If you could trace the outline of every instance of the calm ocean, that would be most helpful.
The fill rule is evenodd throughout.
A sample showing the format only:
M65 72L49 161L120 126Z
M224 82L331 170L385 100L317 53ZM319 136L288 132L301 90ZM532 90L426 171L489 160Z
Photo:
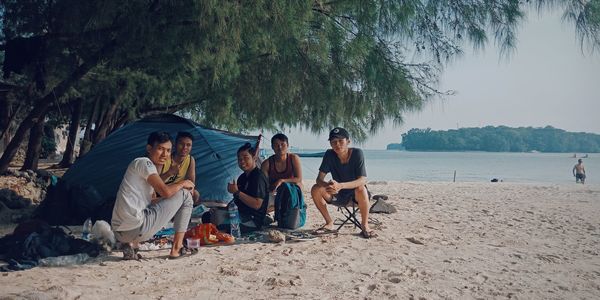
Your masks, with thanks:
M488 182L494 178L501 179L505 182L536 183L573 183L572 168L577 162L577 158L572 158L573 154L563 153L500 153L478 152L420 152L373 150L364 150L369 181L381 181L385 180L396 181L452 181L456 170L456 182ZM600 153L591 153L588 158L582 158L587 174L586 184L597 184L600 180L600 169ZM304 179L316 178L321 158L301 157ZM317 151L305 150L301 152L319 152Z

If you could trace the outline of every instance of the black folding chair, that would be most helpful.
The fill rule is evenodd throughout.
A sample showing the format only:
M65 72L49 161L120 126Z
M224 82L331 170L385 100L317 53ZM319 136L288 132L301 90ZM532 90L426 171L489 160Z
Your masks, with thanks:
M349 222L353 224L354 228L358 228L362 230L361 222L358 218L357 214L359 211L358 203L353 195L344 199L336 199L328 204L336 206L338 211L343 215L342 219L337 218L334 224L338 225L337 232L345 225ZM378 225L381 223L376 219L369 217L369 223L372 224ZM371 192L367 188L368 194L368 199L370 200L372 196Z
M362 229L361 223L356 214L359 210L357 205L358 204L354 196L353 196L344 203L341 201L334 201L330 203L338 208L336 209L343 215L343 219L336 219L336 222L333 224L340 224L336 230L338 231L345 225L349 222L353 223L355 228ZM342 221L338 223L337 221Z

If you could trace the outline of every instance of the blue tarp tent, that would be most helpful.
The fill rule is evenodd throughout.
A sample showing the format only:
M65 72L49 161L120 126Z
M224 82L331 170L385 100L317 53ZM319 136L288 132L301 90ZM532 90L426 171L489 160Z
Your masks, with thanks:
M65 198L65 194L69 194L69 206L75 210L74 223L86 218L85 211L93 211L97 204L89 203L83 203L89 198L102 199L101 202L113 202L122 179L128 165L134 158L144 156L148 135L155 131L168 131L174 139L178 131L186 131L192 134L194 138L191 154L196 159L196 188L199 192L203 201L207 201L224 204L232 199L231 194L227 192L227 182L238 177L241 171L237 165L236 150L245 143L249 142L255 145L259 142L260 136L247 136L209 128L200 125L190 120L175 115L163 114L148 117L125 126L112 133L83 157L75 162L60 180L65 187L58 197ZM97 215L96 219L105 219L109 212L105 211L102 217ZM88 206L84 210L74 206L83 206ZM78 187L78 191L73 192L73 187ZM51 223L65 223L57 220ZM103 209L109 210L110 206Z

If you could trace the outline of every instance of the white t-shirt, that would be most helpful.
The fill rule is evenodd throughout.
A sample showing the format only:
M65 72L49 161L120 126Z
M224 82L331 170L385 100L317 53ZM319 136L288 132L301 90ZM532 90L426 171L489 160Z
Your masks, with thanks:
M152 186L147 182L147 178L152 174L158 174L156 167L152 161L146 157L141 157L133 160L129 165L127 169L118 191L115 204L112 215L112 228L116 231L129 231L140 227L143 222L143 210L150 204L154 190Z

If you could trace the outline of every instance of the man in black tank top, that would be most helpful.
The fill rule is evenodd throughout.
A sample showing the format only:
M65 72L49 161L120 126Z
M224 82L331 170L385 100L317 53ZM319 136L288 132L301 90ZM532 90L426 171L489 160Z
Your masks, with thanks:
M271 156L261 164L261 169L265 175L269 180L269 189L272 194L281 184L286 182L295 184L302 188L302 170L300 160L298 155L289 152L289 146L288 137L281 133L277 133L271 139L271 146L275 154Z

